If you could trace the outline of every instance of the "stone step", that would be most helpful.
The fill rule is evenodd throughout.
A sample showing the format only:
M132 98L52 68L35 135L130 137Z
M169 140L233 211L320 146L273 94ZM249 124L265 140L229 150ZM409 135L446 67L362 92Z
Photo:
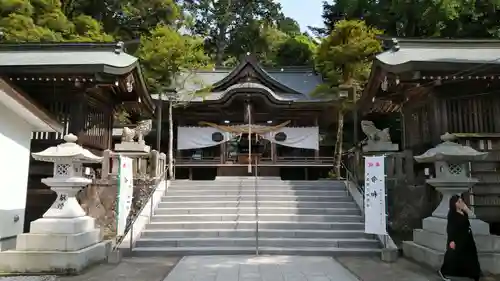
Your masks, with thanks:
M238 180L205 180L175 180L171 181L171 185L197 185L201 186L222 185L253 185L256 181L254 177L250 179ZM328 180L312 181L299 181L301 180L294 181L272 180L261 180L257 179L257 183L269 185L278 185L299 186L303 185L320 186L345 186L345 182L343 181Z
M175 196L195 196L193 195L202 196L254 196L256 192L252 189L232 190L221 190L217 189L211 190L203 189L205 190L189 190L169 189L166 197ZM346 196L350 195L345 191L341 190L332 191L332 190L277 190L279 189L271 190L266 189L262 190L260 188L257 192L258 196L275 196L279 195L286 196L311 196L309 197L318 196Z
M256 225L255 221L188 221L166 222L159 222L153 221L146 226L146 229L162 230L169 229L174 229L178 230L183 229L254 229ZM308 222L286 221L259 221L259 230L273 229L286 230L296 230L298 229L303 230L307 229L320 230L364 230L364 223L360 222Z
M284 195L258 195L258 201L285 201L308 202L351 202L352 198L348 196L306 196ZM170 196L167 192L167 196L162 197L162 202L175 202L198 201L196 202L205 201L255 201L255 195L245 195L237 196L239 195L231 196L210 195L174 196Z
M361 238L355 239L335 239L313 238L260 238L258 242L261 247L283 247L287 248L294 247L321 247L350 248L377 248L381 245L378 240ZM167 247L255 247L256 243L256 238L141 238L136 243L136 247L152 247L156 248Z
M221 237L228 238L255 238L255 229L165 229L161 230L149 229L143 232L141 237L148 238L198 238L196 237L213 238ZM259 229L259 237L266 238L329 238L333 239L348 238L374 238L373 235L364 233L364 230L320 230L312 229L308 230L292 229L285 230L277 229Z
M167 202L160 202L158 208L194 208L198 207L202 208L235 207L255 207L255 201L253 200L228 201L218 200L212 201L187 201L183 202L179 201ZM350 201L331 202L303 201L279 201L267 200L265 201L259 200L258 205L260 207L285 207L308 208L356 208L356 203L349 198Z
M298 190L296 191L305 190L315 190L319 191L323 190L327 191L334 190L342 191L346 190L345 185L335 185L331 186L325 185L321 186L309 185L300 185L296 186L282 185L269 185L258 183L256 188L259 190L263 189L270 190ZM169 190L231 190L254 190L255 186L254 184L250 185L241 185L236 184L232 185L195 185L170 185Z
M132 255L135 256L145 257L164 256L176 256L199 255L240 255L244 254L248 255L252 255L256 253L255 247L194 247L190 248L184 247L183 248L171 247L153 248L147 247L133 248ZM301 248L297 247L291 248L267 247L259 247L259 254L264 255L291 255L314 256L375 256L380 254L381 249L361 248L337 248L333 247L329 248L324 247L320 248L316 247L305 247Z
M307 222L363 222L363 217L359 215L310 215L278 214L259 214L259 221L284 221ZM199 221L254 221L257 217L253 214L243 214L239 215L221 214L189 214L185 215L153 215L151 222L179 222L188 221L192 222Z
M199 207L177 208L167 206L165 207L161 207L155 210L155 214L160 215L165 215L172 214L170 215L183 214L229 214L233 215L240 214L255 214L255 207L221 207L205 208ZM303 214L332 215L361 215L361 210L354 208L311 208L289 207L259 207L258 212L261 214Z

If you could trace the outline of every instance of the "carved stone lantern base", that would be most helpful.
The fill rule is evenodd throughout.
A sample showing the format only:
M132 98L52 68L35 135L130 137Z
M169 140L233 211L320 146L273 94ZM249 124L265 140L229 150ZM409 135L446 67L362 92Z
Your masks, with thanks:
M89 162L99 162L100 158L91 154L76 144L76 137L70 135L65 137L66 143L39 153L33 154L36 160L54 162L54 177L42 179L41 181L57 193L57 198L50 208L41 218L31 222L30 232L18 235L15 250L0 252L0 271L10 273L47 273L74 274L78 273L91 264L105 260L111 248L110 242L103 242L101 230L96 227L95 219L86 215L84 211L78 203L75 197L78 191L93 181L84 177L82 163Z

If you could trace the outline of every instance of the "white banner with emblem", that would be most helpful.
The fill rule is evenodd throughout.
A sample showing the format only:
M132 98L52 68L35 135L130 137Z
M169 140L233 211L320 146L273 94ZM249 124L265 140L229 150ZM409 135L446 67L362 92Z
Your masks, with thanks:
M128 216L131 210L131 206L133 197L133 162L132 158L120 156L119 159L118 180L118 197L116 209L117 213L117 236L121 236L125 235L125 230Z
M385 235L387 234L386 225L387 221L386 212L386 199L385 176L385 156L368 156L364 158L365 162L364 208L365 222L365 233L372 234Z

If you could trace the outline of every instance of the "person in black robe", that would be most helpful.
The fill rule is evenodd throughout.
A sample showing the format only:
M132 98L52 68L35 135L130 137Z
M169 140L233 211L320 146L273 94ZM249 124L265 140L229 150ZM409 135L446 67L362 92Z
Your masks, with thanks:
M447 218L447 249L444 257L444 261L439 273L439 274L443 280L450 280L445 276L466 277L479 281L481 275L481 271L476 247L469 221L469 216L470 210L459 195L453 195L449 202L449 210Z

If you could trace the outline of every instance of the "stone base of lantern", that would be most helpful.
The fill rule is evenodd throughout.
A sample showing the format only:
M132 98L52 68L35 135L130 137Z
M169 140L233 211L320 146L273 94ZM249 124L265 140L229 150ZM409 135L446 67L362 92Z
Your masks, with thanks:
M403 252L405 256L416 261L430 266L435 269L439 269L441 267L446 249L447 240L446 229L447 222L445 218L430 217L423 220L423 229L417 229L413 231L413 241L403 241ZM484 272L495 274L500 274L500 236L489 235L489 226L484 222L477 219L471 219L470 221L478 251L481 267Z
M77 274L90 265L96 263L106 260L111 247L110 242L103 242L100 229L95 228L95 222L93 218L86 216L74 218L41 218L31 223L31 232L19 235L17 239L16 249L10 251L0 252L0 271L11 273L47 273L70 274Z

